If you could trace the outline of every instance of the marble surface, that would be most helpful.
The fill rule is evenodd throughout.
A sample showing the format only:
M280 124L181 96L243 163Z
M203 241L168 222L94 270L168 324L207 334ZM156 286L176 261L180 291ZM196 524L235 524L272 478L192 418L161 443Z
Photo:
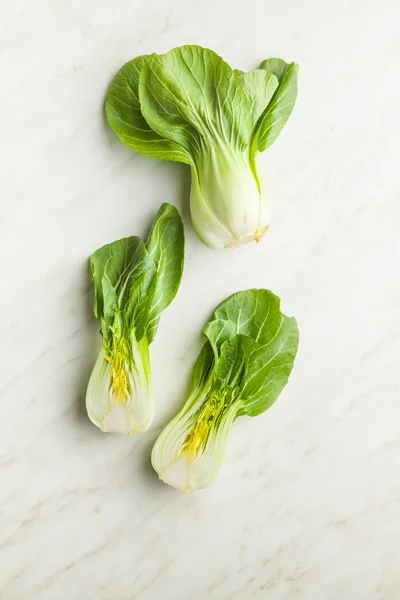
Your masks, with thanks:
M400 525L399 436L400 279L398 273L400 211L399 130L399 2L305 0L193 1L64 0L18 1L2 3L0 23L1 120L0 149L1 372L0 465L0 600L251 600L398 600L400 587L399 554ZM142 53L167 50L187 42L212 47L238 68L250 69L266 56L275 55L300 62L300 95L293 117L278 142L262 156L261 168L274 208L272 227L262 243L230 251L211 251L201 245L191 229L187 207L188 171L183 165L155 161L132 153L118 142L104 121L103 101L110 79L123 62ZM214 487L187 497L159 482L149 463L149 451L158 433L184 400L191 367L201 345L200 331L213 306L231 292L254 286L267 287L281 295L284 311L297 317L301 332L300 352L290 383L272 410L257 419L241 419L234 424L223 469ZM145 234L161 201L173 202L184 213L187 235L187 258L183 284L175 301L163 315L159 333L151 349L157 401L155 421L146 435L135 437L103 436L85 417L84 392L101 341L91 313L92 293L86 257L101 244L132 233Z

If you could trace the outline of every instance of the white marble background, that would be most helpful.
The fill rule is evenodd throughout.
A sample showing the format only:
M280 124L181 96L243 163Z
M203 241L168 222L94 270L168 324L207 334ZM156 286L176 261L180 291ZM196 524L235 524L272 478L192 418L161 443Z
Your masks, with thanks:
M400 592L399 548L400 534L400 307L399 34L400 7L397 0L246 0L149 0L145 2L122 0L16 0L0 4L0 170L1 351L0 456L0 600L298 600L398 600ZM108 84L121 63L139 54L166 50L187 42L212 47L237 68L250 69L272 54L300 62L300 95L294 115L278 142L262 158L262 169L276 212L270 231L262 243L231 251L209 251L193 235L187 209L188 172L184 166L144 158L123 147L104 123L103 102ZM191 368L201 344L200 331L212 308L229 293L252 286L266 286L282 296L284 311L297 317L301 331L300 353L290 383L273 409L257 419L240 419L233 427L224 466L214 487L187 497L159 482L149 463L149 451L160 429L183 402ZM123 235L145 234L161 201L173 202L184 212L187 236L186 270L178 298L163 315L159 333L151 349L158 404L154 424L147 434L132 438L102 435L86 418L83 403L86 384L101 340L91 311L92 295L87 259L92 250Z

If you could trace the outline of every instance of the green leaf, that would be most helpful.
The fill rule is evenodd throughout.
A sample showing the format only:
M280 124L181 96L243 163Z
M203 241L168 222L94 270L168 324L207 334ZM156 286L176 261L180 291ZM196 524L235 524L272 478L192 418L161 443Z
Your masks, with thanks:
M117 73L109 89L106 101L106 114L108 122L123 143L135 151L148 156L155 158L187 163L190 163L190 159L186 151L181 147L173 142L158 135L147 123L142 114L140 107L138 85L139 87L139 74L143 66L152 56L145 55L136 58L125 64Z
M246 93L251 101L251 112L254 124L255 124L266 108L279 84L279 81L273 72L267 72L267 70L259 69L255 69L240 75L244 83Z
M213 312L210 323L204 328L204 334L209 338L211 343L218 348L227 340L238 334L243 334L253 339L260 344L267 343L275 334L280 324L281 315L279 298L270 291L262 289L252 289L245 292L238 292L225 299Z
M105 272L101 278L99 278L101 285L102 300L101 300L103 307L102 314L97 318L103 318L106 322L110 322L113 318L118 307L118 300L115 288L113 287L107 274Z
M245 401L239 414L255 416L269 408L276 399L286 383L297 351L298 333L296 321L281 314L279 298L270 291L261 289L253 289L246 292L239 292L229 297L218 306L204 332L219 355L214 373L231 372L232 378L230 385L237 385L237 380L233 381L233 374L237 378L241 368L245 365L245 373L240 377L243 384L240 394L241 400ZM226 380L226 376L218 375Z
M216 362L215 373L215 377L226 382L232 390L241 387L246 373L246 366L247 358L254 350L256 346L254 340L244 335L239 334L227 340L222 344L220 357Z
M149 261L147 270L136 280L135 285L131 288L128 301L121 315L123 326L124 335L128 335L130 331L135 330L135 337L139 342L147 331L150 318L150 312L154 298L154 283L156 276L154 264Z
M237 333L235 325L232 321L219 319L216 319L209 322L204 329L203 332L208 338L214 351L216 360L220 352L220 348L223 343L227 340L233 337Z
M132 289L137 281L146 273L147 288L156 271L154 262L149 256L142 240L138 237L125 238L104 246L91 255L90 260L95 291L94 313L97 318L104 320L108 328L113 326L116 311L123 311L132 300ZM140 298L134 297L135 306L146 297L142 294Z
M146 248L149 256L154 262L156 269L156 276L153 281L152 300L149 316L149 322L147 332L149 343L153 340L157 329L161 312L173 301L180 284L183 270L184 256L184 232L182 220L176 208L170 204L164 203L160 208L152 227L146 244Z
M280 59L269 59L261 63L261 68L274 69L275 74L279 80L279 85L266 109L259 120L252 145L253 151L257 150L261 152L273 144L281 132L284 126L291 114L295 104L297 96L297 78L298 66L295 62L288 65Z
M176 208L168 204L163 204L156 217L146 244L138 237L125 238L104 246L91 255L90 261L95 291L94 313L96 317L104 321L106 333L114 326L116 315L118 315L118 334L128 337L132 329L135 328L138 342L146 332L149 344L154 338L161 313L172 301L178 290L182 275L184 255L184 234L182 221Z
M214 353L212 348L208 340L204 345L197 359L193 369L191 380L191 387L194 391L196 388L200 388L204 386L207 380L210 375L214 365Z
M213 51L197 46L186 45L172 50L164 55L153 55L141 69L139 85L139 94L142 113L153 130L163 137L183 146L191 155L194 162L209 143L222 142L242 151L246 149L250 140L253 123L251 112L251 102L247 96L241 76L236 72Z
M114 289L114 285L117 279L116 274L114 277L112 266L116 266L114 258L113 260L114 253L119 254L121 249L127 245L127 239L128 240L133 238L125 238L125 240L120 240L111 244L108 244L102 247L91 255L90 259L90 263L95 292L94 305L94 313L97 319L104 317L104 293L107 293L110 287ZM109 262L111 264L109 281L103 284L103 279L107 268ZM141 242L140 238L135 238L139 244Z
M270 58L263 61L260 65L259 70L263 70L274 74L280 83L287 71L290 66L287 62L282 59L278 58Z
M281 323L274 336L258 347L248 356L244 378L245 384L240 395L243 402L238 415L258 416L272 406L287 382L293 366L297 351L299 335L296 320L281 314Z

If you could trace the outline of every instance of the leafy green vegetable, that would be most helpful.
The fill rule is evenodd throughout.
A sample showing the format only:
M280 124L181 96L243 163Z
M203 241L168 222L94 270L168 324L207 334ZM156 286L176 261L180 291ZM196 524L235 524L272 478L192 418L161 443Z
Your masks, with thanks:
M154 411L154 400L148 347L155 337L161 313L172 301L178 290L182 274L184 257L184 234L182 221L175 207L163 203L156 217L146 243L139 237L129 237L116 241L97 250L90 259L95 292L94 313L101 323L102 347L89 382L86 398L87 411L92 422L105 432L134 433L146 430L151 423Z
M287 317L280 311L280 299L270 291L262 289L253 289L233 294L217 307L203 332L207 340L194 366L189 398L179 413L164 429L155 443L152 454L152 463L160 478L168 484L184 492L189 492L211 485L221 466L231 425L237 417L246 415L253 417L263 413L274 403L287 382L293 366L298 346L298 329L295 319Z
M246 73L233 69L212 51L198 46L187 45L174 49L163 55L156 54L141 56L127 63L120 69L111 85L106 102L106 111L108 122L124 144L136 151L155 158L182 162L190 165L192 174L190 202L193 225L199 237L208 246L214 248L230 247L253 240L259 241L267 229L269 222L256 164L256 156L275 141L292 111L297 95L297 65L275 58L265 60L259 68Z

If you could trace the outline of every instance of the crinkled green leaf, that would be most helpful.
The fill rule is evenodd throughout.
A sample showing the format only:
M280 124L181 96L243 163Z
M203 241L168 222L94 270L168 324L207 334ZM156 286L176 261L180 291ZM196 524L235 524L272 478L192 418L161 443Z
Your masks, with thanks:
M256 345L253 339L247 336L238 334L222 343L220 357L217 359L214 374L216 379L221 379L227 383L235 396L236 394L235 390L241 389L246 372L246 366L247 358L254 349Z
M296 321L283 315L280 309L280 299L269 290L255 289L233 294L219 305L212 315L212 319L203 331L218 354L215 372L223 372L232 362L235 366L235 372L239 372L239 354L235 355L240 349L245 371L241 380L243 384L240 393L241 400L245 401L240 413L254 416L267 409L274 402L287 381L297 351L298 333ZM230 386L238 385L236 380L231 379Z
M251 111L251 103L245 91L245 87L241 77L213 51L196 46L189 45L173 49L165 55L153 55L140 71L139 94L142 113L149 124L159 135L184 147L191 155L194 161L212 143L228 144L238 150L244 151L250 141L253 122Z
M150 257L142 240L137 236L125 238L104 246L91 255L90 260L95 291L94 313L96 317L104 321L106 334L107 339L109 335L109 331L113 326L116 313L127 312L124 321L125 329L132 329L135 316L139 311L140 304L144 301L143 316L135 325L143 331L147 325L148 319L146 314L151 303L151 298L147 297L147 291L156 273L154 261ZM140 286L134 287L139 280Z
M259 120L253 142L253 150L263 151L268 147L272 145L279 135L290 116L294 107L297 96L297 78L298 66L295 62L288 65L280 59L269 59L260 64L260 68L270 69L274 69L275 73L279 80L279 85L266 109Z
M100 282L101 286L101 300L97 301L95 300L95 306L101 302L103 307L102 313L97 318L102 318L106 322L112 323L113 318L118 307L118 300L115 288L113 286L111 283L107 273L105 271L101 277L95 277ZM96 291L96 299L97 299L99 295Z
M194 391L197 388L204 386L206 382L209 377L214 365L214 353L212 348L208 340L204 345L197 359L193 369L191 381L191 387Z
M126 336L134 327L135 333L135 338L140 341L147 331L150 318L150 314L154 301L154 295L156 275L154 264L148 261L148 270L144 272L137 280L130 290L129 299L121 316L123 323L123 330Z
M224 341L238 334L242 334L250 337L260 344L267 343L275 334L281 321L280 302L278 297L268 290L255 289L245 292L237 292L222 302L215 310L212 315L211 320L203 331L213 345L219 348Z
M208 338L213 349L214 350L216 359L220 353L220 348L223 343L227 340L233 337L237 332L237 330L234 322L226 319L225 320L217 318L209 322L204 329L203 332Z
M257 416L272 406L287 382L293 366L298 346L298 329L295 319L281 315L280 324L274 335L263 344L259 344L253 352L248 355L244 377L244 384L240 396L243 402L237 415Z
M273 73L276 77L280 84L284 76L291 65L282 59L278 58L270 58L263 61L260 65L259 70L264 70L267 72Z
M168 306L175 296L181 280L184 256L184 234L182 221L177 209L168 204L163 204L156 217L146 244L138 237L125 238L104 246L91 255L90 261L95 291L94 313L96 317L104 322L103 333L108 337L118 314L118 330L120 334L128 337L133 327L138 341L146 332L149 344L154 339L161 312Z
M172 141L158 135L147 123L142 114L139 99L139 76L141 68L150 59L152 55L144 55L136 58L125 64L117 73L110 87L106 101L106 113L108 122L123 143L132 149L138 152L154 158L190 163L190 158L184 149Z
M114 288L118 308L123 308L131 287L135 281L142 273L140 269L140 265L148 256L143 242L139 237L133 236L132 237L124 238L104 246L91 255L90 261L95 289L95 316L100 319L103 315L104 307L103 284L103 277L106 276L108 280L108 286Z
M182 277L184 256L184 232L182 220L176 208L165 202L160 208L149 235L146 245L146 249L156 268L156 276L153 283L151 306L149 312L149 321L147 332L149 343L153 340L157 329L161 312L171 303L177 292Z
M251 108L250 108L254 124L255 124L266 108L279 84L278 80L274 73L261 69L256 69L248 72L245 72L240 75L244 83L246 93L251 101Z

